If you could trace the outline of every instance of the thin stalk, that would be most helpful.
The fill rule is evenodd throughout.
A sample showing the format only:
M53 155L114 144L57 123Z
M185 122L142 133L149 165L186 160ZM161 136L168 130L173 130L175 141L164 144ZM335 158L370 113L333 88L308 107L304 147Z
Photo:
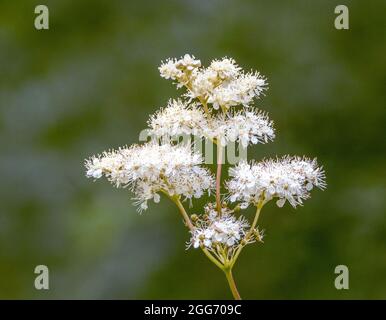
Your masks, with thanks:
M221 196L221 184L222 164L222 159L223 149L221 145L221 144L220 140L219 143L217 145L217 164L216 183L216 199L217 209L220 216L221 216L222 211Z
M175 203L179 210L179 211L183 218L187 227L191 230L195 229L187 213L178 196L172 196L166 191L161 191L170 199Z
M254 219L251 226L249 230L246 234L244 238L246 241L246 243L253 233L258 221L260 214L262 208L264 204L264 200L260 200L257 205L256 207L256 211ZM244 246L240 244L240 245L235 254L232 260L231 265L231 269L237 260L239 258L238 257L242 250Z
M192 232L194 229L194 227L184 207L179 198L180 197L175 196L171 196L166 192L164 192L177 206L180 212L184 219L186 225ZM224 270L222 265L205 247L201 247L201 248L204 253L209 259L211 261L218 267L222 270Z
M264 204L264 201L262 200L260 200L257 205L256 207L256 211L255 216L250 229L246 235L245 237L246 239L250 237L252 234L257 224L261 210Z
M179 209L180 212L183 217L186 224L189 229L192 230L194 229L194 227L188 215L179 198L177 197L173 198L175 199L174 201Z
M224 270L224 268L222 264L214 257L213 256L205 247L201 247L201 248L204 253L209 259L212 262L218 267L222 270Z
M227 278L230 289L235 300L241 300L241 297L239 293L235 282L232 274L232 270L231 268L227 268L223 270L225 271L224 272L226 277Z
M199 99L204 108L205 113L208 115L209 119L211 118L211 117L208 106L207 107L207 102L204 100L200 98L201 99Z

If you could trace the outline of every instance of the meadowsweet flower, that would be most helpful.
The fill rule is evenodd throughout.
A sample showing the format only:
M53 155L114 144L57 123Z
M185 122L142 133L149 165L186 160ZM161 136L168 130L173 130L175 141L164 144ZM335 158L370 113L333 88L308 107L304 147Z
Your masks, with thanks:
M266 87L266 80L258 72L252 73L242 74L238 77L232 81L226 82L222 85L215 87L211 93L208 98L208 103L212 104L214 109L219 109L220 107L228 109L235 106L242 105L248 107L252 102L254 98L258 98L265 89Z
M211 94L216 85L219 81L217 72L209 68L201 69L194 73L190 80L191 80L188 86L188 90L185 95L188 99L200 98L206 100Z
M204 132L204 135L212 138L215 138L224 146L231 142L238 142L245 148L251 144L266 143L273 140L275 137L275 132L273 126L273 122L269 120L268 116L264 113L246 109L238 112L229 112L213 118Z
M310 192L314 186L318 187L322 189L326 187L324 171L317 164L316 159L312 160L307 158L293 157L286 156L280 159L272 160L266 160L259 163L255 163L249 164L244 161L240 162L236 167L230 169L229 173L232 178L226 183L230 194L229 199L233 202L238 200L249 203L256 203L263 198L267 201L273 198L278 198L277 204L280 208L285 204L286 200L294 207L302 204L303 200L309 198Z
M183 70L185 69L191 71L197 68L201 67L201 62L200 60L196 60L194 56L193 55L185 54L180 60L176 61L176 67L179 69Z
M153 134L158 137L165 136L169 136L192 135L190 134L201 136L204 130L208 125L204 111L195 104L189 104L181 100L170 100L167 107L158 111L158 112L151 116L148 122L150 129L150 134Z
M270 121L267 115L262 112L246 111L241 111L243 112L238 112L232 115L228 118L225 136L227 137L227 140L231 142L236 141L240 142L242 146L246 148L250 144L266 143L273 140L275 136L273 125L272 121Z
M183 76L183 72L179 69L176 67L176 63L175 60L171 59L168 59L166 62L162 63L159 69L161 77L168 79L176 80L182 77Z
M224 271L234 297L240 299L232 274L232 269L244 246L255 241L263 242L264 232L259 230L257 224L263 205L268 201L276 198L276 204L281 208L287 201L294 207L301 205L304 200L310 197L311 190L315 187L322 189L326 187L324 171L314 159L287 156L270 160L264 160L258 163L242 161L229 170L230 179L224 183L228 193L222 199L221 190L222 156L217 157L216 182L210 171L203 166L202 154L192 151L192 147L174 139L186 135L192 135L211 140L217 144L218 155L222 155L223 147L235 142L244 147L271 141L276 137L273 123L266 114L252 108L253 101L260 97L267 87L266 79L257 72L244 72L232 58L215 59L206 67L202 67L201 61L191 55L187 54L179 59L168 59L159 66L160 77L173 80L179 89L183 86L186 90L181 97L185 99L170 100L165 108L162 108L150 117L148 123L150 134L162 139L160 144L154 140L145 144L111 150L85 160L86 176L95 180L104 177L117 187L128 187L134 194L135 204L139 205L139 211L147 209L147 202L152 199L155 203L159 203L161 194L168 196L176 205L185 225L190 229L190 239L186 247L201 248L210 261ZM206 193L210 196L215 187L215 201L205 205L203 214L189 214L181 200L199 198ZM244 216L237 214L252 204L257 208L251 226ZM238 201L231 210L228 203Z
M129 187L134 194L138 204L140 204L140 209L147 209L147 200L152 199L157 203L159 200L159 191L164 192L171 196L178 195L191 199L193 197L198 198L213 187L214 181L212 176L209 171L201 166L203 160L200 154L192 152L190 146L179 145L175 146L168 144L161 145L153 142L142 145L135 145L129 148L122 148L104 153L100 156L93 157L86 161L87 176L96 179L104 176L112 183L117 186Z
M210 65L209 68L211 71L215 72L218 78L222 80L228 81L236 78L240 73L241 69L236 63L234 59L230 58L224 58L220 60L213 60Z
M148 122L150 129L150 133L158 137L168 136L169 137L185 135L193 135L210 139L217 139L224 146L231 142L237 142L246 147L251 144L266 143L273 140L275 136L273 122L269 120L268 116L262 112L258 112L251 110L244 110L236 112L229 112L225 114L216 115L208 119L204 111L195 104L189 104L181 100L170 100L167 107L158 111L158 112L151 116Z
M191 238L188 247L193 246L193 248L197 248L203 246L210 250L218 251L217 245L225 249L235 249L245 235L249 226L248 223L244 217L237 218L225 209L221 216L215 214L215 210L211 211L212 215L208 215L206 220L201 220L197 222L197 226L191 232Z
M182 58L178 59L167 59L166 62L162 62L161 66L158 68L160 73L161 77L168 79L177 80L178 84L178 88L184 85L190 81L190 78L193 71L201 66L200 60L196 60L195 57L188 54L185 54Z
M98 179L104 176L114 185L117 187L128 184L129 180L128 176L124 170L125 160L129 151L130 150L124 147L117 150L105 151L102 155L94 156L89 159L86 159L85 164L86 170L86 177L91 178Z
M234 59L225 57L219 60L213 60L208 68L202 68L200 60L196 60L193 56L187 55L180 59L169 59L159 67L161 77L168 79L177 80L177 87L185 86L187 89L185 96L190 99L198 98L201 103L207 103L213 106L216 110L220 108L225 109L241 105L247 107L253 102L254 98L258 98L266 88L266 79L257 72L253 72L245 73L236 63Z

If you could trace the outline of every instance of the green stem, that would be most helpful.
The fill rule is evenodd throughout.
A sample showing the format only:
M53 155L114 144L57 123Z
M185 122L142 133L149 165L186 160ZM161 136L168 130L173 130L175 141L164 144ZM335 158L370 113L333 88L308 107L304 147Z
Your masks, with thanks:
M233 277L232 273L232 269L230 268L225 268L224 271L225 274L231 291L233 296L235 300L241 300L241 297L237 289L236 284Z
M194 227L188 215L179 198L177 197L175 197L175 202L177 206L178 207L180 212L184 219L187 226L191 231L192 229L193 231Z
M218 267L222 270L224 270L224 268L222 264L214 257L213 256L206 248L202 247L201 248L204 253L209 259L211 261Z
M169 195L169 193L165 191L162 191L165 195L175 203L179 210L184 220L187 227L191 230L195 229L188 215L179 198L179 196L173 196Z
M264 204L264 200L263 199L259 201L256 207L256 211L254 219L250 228L246 235L245 234L244 240L247 242L249 238L253 233L258 221L260 214L262 208ZM233 267L233 266L237 260L239 255L241 252L244 246L240 244L240 245L235 254L233 258L231 263L231 267Z
M250 237L252 234L257 224L261 210L264 204L264 200L260 200L257 205L256 207L256 211L254 219L250 229L246 235L246 239Z

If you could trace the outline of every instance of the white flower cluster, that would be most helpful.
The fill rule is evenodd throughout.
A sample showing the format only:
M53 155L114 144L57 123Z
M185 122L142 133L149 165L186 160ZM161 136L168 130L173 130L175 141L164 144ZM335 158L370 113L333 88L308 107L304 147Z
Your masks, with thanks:
M265 78L256 72L244 73L232 58L224 58L220 60L213 60L209 67L205 68L201 67L201 62L194 57L187 54L180 59L169 59L159 67L161 77L168 79L176 80L178 88L184 86L188 89L186 96L191 99L197 98L203 103L208 103L212 105L215 110L221 108L226 109L240 105L247 107L252 103L254 98L258 98L265 89L267 84Z
M222 147L234 142L239 143L245 148L250 145L272 141L276 137L273 123L265 113L250 108L251 103L266 89L266 80L258 73L244 72L231 57L212 61L208 67L202 67L201 61L186 53L181 59L169 59L159 67L161 76L175 81L178 87L186 87L185 100L170 100L166 106L151 116L148 122L151 134L157 137L172 137L186 135L193 135L212 140ZM200 154L192 152L190 146L174 145L169 141L163 139L161 145L154 142L106 152L99 156L86 160L87 176L96 179L104 176L117 187L128 187L133 191L141 209L147 209L147 200L159 201L159 191L172 196L182 196L189 199L201 197L205 191L210 192L214 187L214 179L209 170L202 167L202 158ZM285 158L249 164L245 161L230 169L231 178L227 183L229 194L227 198L233 201L241 201L240 208L245 209L250 203L257 204L262 198L266 201L278 197L277 205L282 207L287 199L294 208L310 196L310 190L315 186L325 188L323 169L317 167L316 160L296 157L283 157ZM195 230L193 247L205 240L205 245L214 241L231 246L239 240L244 226L243 220L235 220L229 211L219 217L213 216ZM239 228L234 237L226 237L227 232L234 232L234 228ZM242 110L236 110L235 106L241 106Z
M245 110L234 112L229 111L226 115L221 115L213 119L213 120L205 134L213 139L214 138L220 141L221 145L225 146L231 142L238 142L245 148L251 144L266 143L273 140L275 137L275 132L273 126L273 122L269 120L268 116L261 112L256 112L252 110L245 109Z
M259 97L265 88L266 80L260 74L256 72L257 73L249 73L240 75L236 78L230 81L225 81L220 85L215 87L209 92L208 97L208 103L212 104L214 109L219 109L220 107L224 107L228 109L235 106L242 105L248 107L252 102L255 97Z
M191 135L202 136L204 129L208 127L208 123L204 111L195 104L189 104L181 100L170 100L166 108L163 108L150 117L148 124L150 128L150 133L158 137L168 136L173 137L171 136Z
M180 59L167 59L167 61L162 63L159 69L161 77L168 79L177 80L179 87L186 85L190 78L190 74L196 70L201 66L201 62L188 54L186 54Z
M260 231L257 225L261 209L265 203L275 198L277 206L282 207L287 201L294 207L302 204L304 200L310 197L310 192L314 186L322 189L326 187L324 171L314 159L287 156L270 160L249 163L243 160L234 167L229 169L229 180L225 182L226 192L222 199L222 157L217 157L216 180L209 170L203 166L202 154L192 150L192 146L181 142L180 137L195 135L202 144L202 138L212 140L217 146L218 155L222 154L223 148L232 143L237 143L244 148L255 144L271 142L275 137L273 123L265 113L251 108L253 101L260 96L267 87L266 79L257 72L244 72L231 57L212 61L208 67L202 67L201 61L186 53L181 59L167 59L159 68L161 77L175 81L178 88L185 87L184 99L170 100L166 106L150 116L148 133L152 136L152 141L144 144L109 151L86 160L87 177L97 179L104 177L117 187L127 187L133 192L140 211L147 209L149 200L160 201L160 195L164 194L176 204L191 236L186 248L201 248L207 257L225 272L235 298L240 298L231 276L231 270L239 256L243 247L256 241L263 242L264 232ZM215 202L204 206L205 213L190 215L180 200L199 198L206 193L210 194L215 189ZM235 213L248 208L251 204L257 207L251 226L245 217ZM229 202L238 202L233 208L229 210Z
M226 248L233 248L237 246L246 234L249 223L241 216L238 220L235 216L228 212L223 212L220 216L216 214L208 215L208 218L204 221L199 222L197 227L195 227L191 233L191 239L187 247L193 246L195 248L203 246L209 249L217 250L216 245L222 246Z
M251 144L266 143L273 140L275 135L272 121L262 112L247 109L235 112L229 111L225 114L216 115L208 119L202 109L198 108L196 104L189 104L181 100L171 100L166 108L162 109L150 117L149 123L150 133L158 137L169 137L185 135L193 135L212 139L216 139L224 146L231 142L239 142L244 148Z
M154 202L159 202L160 198L158 192L164 192L171 196L180 195L190 199L193 197L197 198L201 197L206 189L209 193L214 185L214 179L208 170L201 166L203 160L200 154L192 152L190 146L182 145L174 145L166 144L162 145L152 142L142 145L135 145L128 148L122 148L104 153L100 156L95 156L88 160L86 160L87 176L96 179L100 178L104 175L110 182L117 186L128 186L133 191L140 206L140 210L147 209L147 200L154 198Z
M294 207L301 205L303 200L309 198L310 192L314 186L318 187L322 189L326 187L324 171L317 164L316 159L312 160L307 158L293 157L286 156L280 159L272 160L266 160L259 163L255 163L249 164L244 161L240 162L237 166L229 170L229 174L232 178L227 183L227 187L230 193L229 198L231 202L239 201L256 204L259 200L267 201L273 198L279 198L276 204L280 207L284 206L286 199Z

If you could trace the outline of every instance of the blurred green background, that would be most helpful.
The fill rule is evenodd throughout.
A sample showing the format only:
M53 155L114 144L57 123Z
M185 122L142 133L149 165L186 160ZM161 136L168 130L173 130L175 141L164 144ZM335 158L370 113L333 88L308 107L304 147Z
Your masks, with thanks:
M271 203L265 207L259 225L266 230L265 244L250 246L243 251L234 273L242 297L249 299L311 299L386 298L386 146L385 142L386 60L386 1L235 1L227 0L141 1L107 0L57 1L3 0L0 4L0 197L0 298L107 298L132 299L139 298L182 299L231 298L225 278L198 250L184 250L188 235L173 204L165 198L141 215L136 212L127 190L114 189L106 181L93 183L84 176L83 158L110 148L137 142L139 132L144 129L149 114L166 104L168 99L179 95L172 83L160 78L157 68L161 60L190 52L207 64L214 58L230 55L245 69L255 69L267 76L271 89L256 105L269 112L276 125L277 139L272 143L251 148L250 158L290 154L316 156L326 169L328 186L326 192L314 191L310 200L296 210L287 205L281 210ZM50 30L38 31L34 28L34 7L43 2L50 9ZM34 267L40 264L48 265L50 272L50 291L37 291L34 287ZM346 4L350 11L350 30L337 31L334 27L334 8L339 4ZM334 286L334 268L340 264L348 265L350 272L350 289L337 291ZM193 211L201 207L198 201Z

